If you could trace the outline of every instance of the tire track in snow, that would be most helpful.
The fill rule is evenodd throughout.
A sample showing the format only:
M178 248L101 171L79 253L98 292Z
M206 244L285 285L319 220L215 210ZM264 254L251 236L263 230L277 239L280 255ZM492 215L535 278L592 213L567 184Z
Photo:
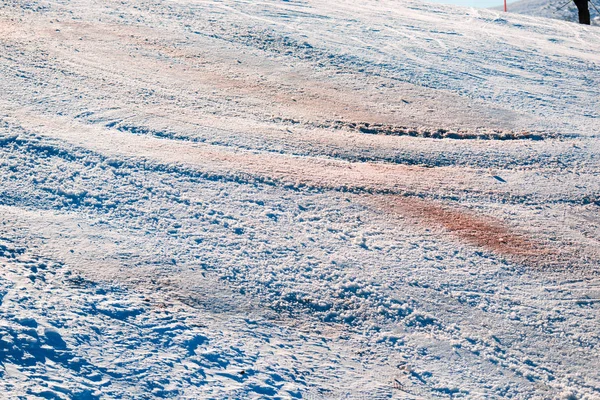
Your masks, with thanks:
M189 166L210 173L245 176L274 181L283 186L304 187L332 190L363 192L428 194L437 189L444 188L451 194L453 190L468 191L481 187L485 180L474 170L462 167L459 175L455 167L426 168L422 167L375 163L354 163L318 157L295 157L282 154L241 151L199 143L191 143L134 135L116 130L108 130L101 127L79 124L67 118L45 116L21 109L17 110L7 105L5 109L21 126L30 131L104 154L122 157L148 159L171 165Z
M442 228L463 242L520 262L541 266L554 266L558 263L568 263L568 259L540 243L526 238L524 234L514 231L503 223L448 207L424 198L441 190L463 192L487 186L473 170L452 168L426 168L410 166L367 163L351 163L327 159L236 151L209 145L184 143L144 136L133 136L127 133L74 123L66 118L50 117L15 111L19 121L28 129L40 132L44 136L55 138L105 154L154 160L171 165L186 165L211 173L230 175L244 175L257 178L261 181L289 187L356 192L379 193L372 204L391 215L406 214L419 220L420 224Z

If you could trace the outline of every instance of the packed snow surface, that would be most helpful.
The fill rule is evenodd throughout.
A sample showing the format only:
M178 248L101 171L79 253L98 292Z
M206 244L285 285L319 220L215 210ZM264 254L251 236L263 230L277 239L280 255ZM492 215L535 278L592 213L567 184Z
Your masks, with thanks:
M600 29L549 19L401 0L296 1L138 0L7 0L0 8L0 393L10 399L297 398L322 399L459 399L600 399L600 51Z

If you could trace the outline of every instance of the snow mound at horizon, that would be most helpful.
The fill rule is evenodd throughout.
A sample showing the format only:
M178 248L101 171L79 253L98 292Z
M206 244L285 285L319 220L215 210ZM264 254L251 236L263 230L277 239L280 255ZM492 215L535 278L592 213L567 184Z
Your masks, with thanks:
M543 0L521 0L516 2L509 4L508 8L509 12L526 15L562 20L572 22L578 22L578 11L573 1L567 5L565 1ZM600 17L596 9L592 6L589 7L593 25L600 25ZM494 9L501 9L501 7L497 7ZM600 4L595 5L600 8Z

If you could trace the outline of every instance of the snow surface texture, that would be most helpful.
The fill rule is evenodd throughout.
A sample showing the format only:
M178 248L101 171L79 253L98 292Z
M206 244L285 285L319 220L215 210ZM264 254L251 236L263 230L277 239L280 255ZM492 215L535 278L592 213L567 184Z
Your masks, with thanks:
M522 0L509 4L508 8L510 12L534 16L540 17L551 18L574 22L578 22L578 11L573 1L541 0ZM592 25L600 25L600 17L597 10L600 9L600 0L592 0L595 7L591 4L589 7L592 20ZM500 10L500 7L495 8Z
M8 0L0 5L0 392L9 398L83 399L222 398L377 398L600 399L600 280L598 276L600 224L600 104L600 29L560 21L408 1L156 1Z

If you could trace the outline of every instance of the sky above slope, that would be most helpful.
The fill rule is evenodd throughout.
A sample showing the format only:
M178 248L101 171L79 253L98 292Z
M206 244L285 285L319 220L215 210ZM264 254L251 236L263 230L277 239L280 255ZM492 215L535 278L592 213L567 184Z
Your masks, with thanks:
M427 0L430 2L459 5L464 6L475 7L486 8L491 7L498 6L502 4L502 0Z

